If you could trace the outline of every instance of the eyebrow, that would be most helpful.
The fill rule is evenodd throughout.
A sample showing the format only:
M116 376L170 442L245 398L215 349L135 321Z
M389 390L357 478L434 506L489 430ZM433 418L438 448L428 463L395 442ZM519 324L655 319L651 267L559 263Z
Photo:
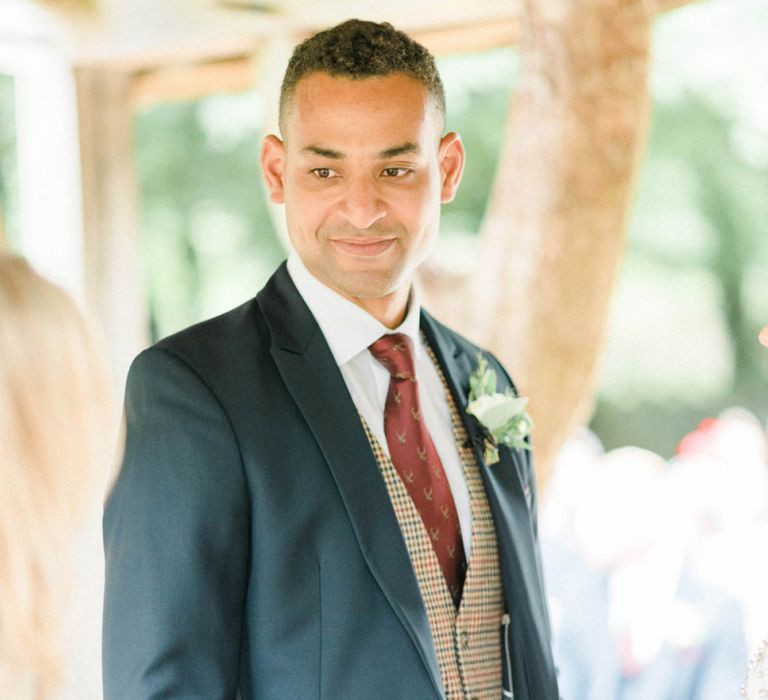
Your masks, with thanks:
M382 159L388 159L400 155L412 153L417 154L420 152L418 145L407 141L406 143L393 147L384 150L379 153L379 157Z
M418 145L411 142L407 142L402 144L385 149L378 154L378 159L388 159L397 156L411 153L418 154L420 150ZM345 154L336 150L313 145L309 145L302 149L302 152L309 153L333 160L341 160L347 157Z

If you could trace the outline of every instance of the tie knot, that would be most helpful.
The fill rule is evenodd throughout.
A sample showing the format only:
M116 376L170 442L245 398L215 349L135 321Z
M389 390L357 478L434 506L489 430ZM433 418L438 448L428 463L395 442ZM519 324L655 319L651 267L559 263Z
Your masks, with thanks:
M389 371L392 378L403 380L409 379L415 381L415 373L410 339L404 333L386 334L370 345L369 349L376 359Z

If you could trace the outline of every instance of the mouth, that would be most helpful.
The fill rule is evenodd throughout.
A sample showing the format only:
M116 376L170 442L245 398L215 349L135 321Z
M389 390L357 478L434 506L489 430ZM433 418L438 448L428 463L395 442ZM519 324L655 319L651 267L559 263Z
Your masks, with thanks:
M345 253L360 257L374 257L383 253L389 249L396 239L392 238L380 239L382 238L337 238L331 240L332 244Z

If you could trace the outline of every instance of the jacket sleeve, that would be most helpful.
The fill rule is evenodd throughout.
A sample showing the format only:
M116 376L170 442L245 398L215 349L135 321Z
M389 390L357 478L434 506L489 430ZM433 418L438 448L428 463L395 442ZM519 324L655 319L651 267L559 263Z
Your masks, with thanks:
M125 401L126 443L123 464L105 507L104 528L106 579L103 627L104 700L140 700L180 698L232 699L237 692L240 646L249 562L249 497L238 446L227 416L211 390L189 366L167 350L152 348L135 359L128 376Z

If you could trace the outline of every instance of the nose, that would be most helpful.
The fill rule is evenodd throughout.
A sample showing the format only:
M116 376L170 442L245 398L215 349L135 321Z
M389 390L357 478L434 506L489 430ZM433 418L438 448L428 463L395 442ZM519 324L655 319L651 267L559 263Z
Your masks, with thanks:
M369 177L360 177L348 182L339 204L339 212L351 225L360 230L367 229L386 216L386 207L381 198L375 183Z

